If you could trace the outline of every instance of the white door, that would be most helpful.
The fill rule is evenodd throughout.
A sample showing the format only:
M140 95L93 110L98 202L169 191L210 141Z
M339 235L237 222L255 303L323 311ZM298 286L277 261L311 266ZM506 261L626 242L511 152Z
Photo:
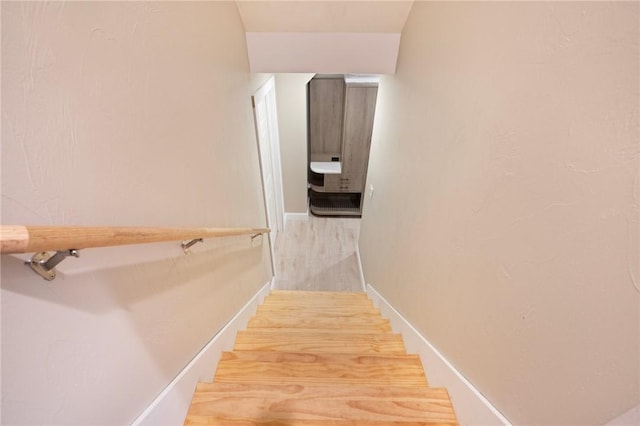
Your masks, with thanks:
M275 87L274 77L271 77L256 93L253 97L254 115L260 158L261 168L268 225L271 229L271 241L273 249L279 231L283 230L283 215L284 211L280 155L276 108Z

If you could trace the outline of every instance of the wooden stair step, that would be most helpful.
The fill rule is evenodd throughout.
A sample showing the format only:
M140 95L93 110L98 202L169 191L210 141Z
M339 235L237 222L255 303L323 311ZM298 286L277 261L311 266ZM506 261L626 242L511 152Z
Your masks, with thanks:
M379 310L369 301L364 301L355 303L351 302L337 303L332 302L322 303L307 303L309 304L297 303L293 304L285 300L280 301L265 301L261 306L268 310L273 310L285 308L297 310L310 309L316 311L322 310L343 311L347 310L352 311L367 311L379 313Z
M310 310L278 310L270 311L259 308L254 317L261 321L274 320L303 320L309 322L326 320L328 322L340 320L364 323L375 323L384 322L385 319L379 313L370 311L352 312L333 310L327 310L324 312L318 312Z
M217 369L214 381L229 383L237 382L304 384L365 384L379 386L387 385L402 386L420 386L424 387L428 385L420 359L417 355L335 354L319 354L276 352L224 352Z
M354 315L363 314L373 316L381 316L380 311L376 308L372 306L361 306L357 305L351 306L328 305L324 306L320 305L312 305L306 306L282 304L278 305L262 304L257 309L257 314L266 313L314 313L318 315L323 315L327 314L353 316Z
M323 297L307 296L309 297L293 297L273 295L268 295L264 300L264 302L271 303L293 303L300 305L320 304L324 305L333 304L343 305L354 304L356 305L361 304L372 304L372 300L365 296L359 297Z
M427 425L451 425L458 424L446 390L439 388L420 388L357 386L312 386L290 385L237 384L211 383L198 385L185 423L189 425L204 424L315 424L390 425L396 424Z
M297 316L289 314L272 314L251 317L248 323L248 328L291 328L312 329L323 328L332 331L338 329L350 329L375 328L386 332L391 331L391 326L389 320L379 317L365 317L357 316L353 317L335 316L326 316L304 315Z
M364 292L342 292L320 291L285 290L272 290L267 297L274 297L285 298L301 301L307 301L311 299L320 300L349 300L358 299L369 300L367 294Z
M406 354L404 344L401 335L388 333L380 334L341 333L321 332L308 333L302 332L265 332L253 330L241 331L237 334L234 351L271 351L294 352L339 353L343 352L354 353L373 353Z
M279 305L286 304L300 306L364 306L373 307L372 301L366 297L333 298L322 297L320 298L311 296L304 298L295 298L269 295L264 299L263 304L272 305Z
M248 331L282 332L284 333L295 332L320 333L324 332L339 333L364 334L373 334L377 333L384 334L391 334L390 326L380 325L381 326L361 325L355 325L331 328L319 326L308 325L303 327L299 326L285 327L247 327Z
M392 332L390 324L364 293L311 292L307 291L273 291L258 308L255 316L249 320L247 330L238 332L233 352L224 352L218 364L213 383L198 383L185 424L264 425L456 425L456 417L446 390L429 388L419 357L407 354L402 337Z

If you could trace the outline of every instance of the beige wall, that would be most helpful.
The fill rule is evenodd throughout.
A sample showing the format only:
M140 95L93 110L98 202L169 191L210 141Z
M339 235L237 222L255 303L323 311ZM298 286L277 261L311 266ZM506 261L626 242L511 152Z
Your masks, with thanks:
M265 226L265 218L250 97L265 76L250 77L243 29L235 2L171 2L133 3L124 2L12 3L2 2L2 224L209 226ZM271 276L268 246L240 237L205 242L194 247L192 256L183 255L177 243L104 249L83 250L79 259L67 259L60 267L60 276L50 284L30 272L15 255L2 257L2 424L127 424L134 420L206 343Z
M415 2L403 33L397 75L384 77L380 86L368 180L375 187L373 197L365 202L360 244L366 281L374 286L515 424L601 424L639 402L638 295L638 190L639 3L511 2Z
M307 108L306 85L315 74L276 74L276 95L283 181L283 187L285 202L285 212L290 213L306 213L308 208L307 201Z
M310 1L302 2L297 0L281 1L257 0L244 0L237 2L246 32L252 32L329 33L401 33L414 0L370 1L343 1L339 0L323 1Z

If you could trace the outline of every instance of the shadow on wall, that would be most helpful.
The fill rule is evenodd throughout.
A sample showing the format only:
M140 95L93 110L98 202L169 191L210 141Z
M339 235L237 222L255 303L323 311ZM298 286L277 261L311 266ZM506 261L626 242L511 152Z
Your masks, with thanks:
M59 273L55 281L47 282L28 269L17 256L2 256L2 355L3 367L3 419L24 419L25 413L33 413L33 423L39 422L37 413L49 413L51 423L63 421L79 424L118 424L134 420L121 417L140 413L151 401L228 321L265 280L268 252L268 239L251 241L248 236L208 241L192 248L193 254L184 255L175 244L168 255L166 246L157 249L163 255L137 264L96 267L95 263L81 272ZM85 266L108 251L101 249L82 250L80 259L67 259L61 266L62 271ZM138 262L148 247L130 246L120 254L121 261L127 261L126 255L137 251L139 255L127 260ZM23 385L37 380L42 384L27 392Z
M160 259L127 265L112 265L68 273L58 270L56 280L49 282L44 280L31 271L24 263L22 258L11 256L2 256L2 279L0 283L2 290L96 314L106 314L113 310L124 309L130 310L142 302L172 291L179 286L193 286L195 282L208 275L212 278L211 288L225 287L227 280L220 280L215 277L237 277L250 270L262 262L262 244L258 243L251 247L237 241L233 244L227 244L213 248L195 247L190 255L178 254L174 257ZM85 252L91 250L94 256L103 249L83 249L80 259L67 258L66 262L81 262L86 259ZM144 250L144 245L137 245L136 250ZM64 269L64 263L58 267ZM108 249L123 249L117 247Z

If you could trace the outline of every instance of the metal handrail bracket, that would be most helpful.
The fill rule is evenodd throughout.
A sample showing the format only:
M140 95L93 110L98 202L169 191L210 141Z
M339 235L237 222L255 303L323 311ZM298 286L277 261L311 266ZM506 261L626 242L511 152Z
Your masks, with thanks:
M189 241L185 240L182 241L181 246L185 254L189 254L191 253L190 248L194 245L199 242L201 243L203 242L203 238L196 238L198 239L193 239Z
M75 257L79 257L79 252L75 249L69 249L71 250L58 251L53 255L51 255L47 252L39 252L34 254L30 260L25 262L31 269L47 281L53 281L56 277L56 271L55 267L67 257L71 256Z

